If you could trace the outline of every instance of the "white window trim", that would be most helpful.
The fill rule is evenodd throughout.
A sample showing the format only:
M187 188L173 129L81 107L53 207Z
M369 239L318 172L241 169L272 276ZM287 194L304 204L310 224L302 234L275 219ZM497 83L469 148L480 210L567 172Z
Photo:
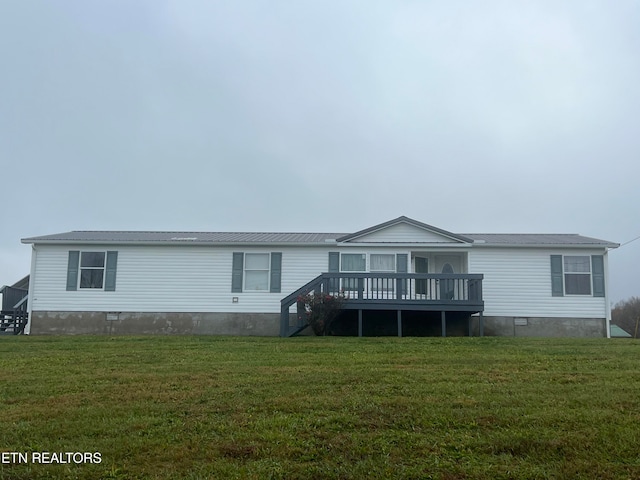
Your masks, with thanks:
M363 252L340 252L340 267L339 271L342 273L367 273L369 266L369 259L367 254ZM343 255L359 255L364 256L365 266L364 270L344 270L343 267L343 260L342 262Z
M260 293L269 293L271 286L271 252L244 252L243 265L243 272L242 270L243 278L243 292ZM246 282L247 280L247 272L264 272L267 271L267 282L266 289L253 289L247 288ZM247 255L266 255L268 258L268 269L247 269Z
M77 290L88 291L104 291L106 278L106 277L107 250L79 250L78 267L78 277ZM82 270L102 270L102 285L100 288L90 287L82 287ZM103 267L82 267L82 257L83 253L101 253L104 255L103 260Z
M593 276L591 260L591 255L562 255L563 284L564 296L573 297L582 297L593 296ZM589 275L589 293L567 293L567 286L566 275ZM588 258L589 272L565 272L565 257L584 257Z

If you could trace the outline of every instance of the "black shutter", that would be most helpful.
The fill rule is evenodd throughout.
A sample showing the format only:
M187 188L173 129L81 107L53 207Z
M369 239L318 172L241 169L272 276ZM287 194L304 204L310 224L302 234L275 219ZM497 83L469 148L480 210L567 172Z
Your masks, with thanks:
M105 282L104 291L115 291L116 287L116 279L117 263L118 251L107 251L106 265L105 278Z
M593 294L594 297L605 297L605 291L604 257L601 255L592 255L592 272Z
M551 276L552 292L552 296L564 296L563 278L563 262L562 255L551 255Z
M272 252L271 255L270 282L270 292L275 293L281 293L281 279L282 257L282 252Z
M329 252L328 257L328 273L339 273L340 267L340 252ZM340 287L340 283L339 279L335 278L329 280L329 288L330 292L335 292L339 291Z
M78 280L79 257L80 253L79 251L69 251L68 260L67 282L66 289L68 291L73 291L77 290Z
M243 268L244 254L241 252L233 252L232 271L232 293L238 293L242 292L243 280Z

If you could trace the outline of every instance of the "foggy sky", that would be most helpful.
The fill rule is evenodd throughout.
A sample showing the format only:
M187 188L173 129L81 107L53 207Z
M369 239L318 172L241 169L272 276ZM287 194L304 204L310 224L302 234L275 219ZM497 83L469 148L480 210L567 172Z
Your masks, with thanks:
M0 173L4 206L0 234L0 285L10 284L30 272L30 246L20 244L20 238L76 230L355 231L403 215L457 233L576 233L622 243L640 235L640 125L640 4L637 0L597 1L262 1L53 1L11 0L0 3ZM640 296L640 239L610 253L611 300Z

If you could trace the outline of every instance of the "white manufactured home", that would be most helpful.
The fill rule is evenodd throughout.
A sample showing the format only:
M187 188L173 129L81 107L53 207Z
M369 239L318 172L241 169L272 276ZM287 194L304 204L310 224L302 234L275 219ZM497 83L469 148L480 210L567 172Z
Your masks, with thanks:
M404 217L399 218L353 233L248 233L77 231L22 239L33 247L28 298L29 321L25 332L35 334L215 334L288 336L305 331L307 317L299 312L299 296L311 292L346 296L341 313L332 325L332 333L344 335L498 335L521 336L607 336L609 331L608 250L619 244L574 234L456 234Z

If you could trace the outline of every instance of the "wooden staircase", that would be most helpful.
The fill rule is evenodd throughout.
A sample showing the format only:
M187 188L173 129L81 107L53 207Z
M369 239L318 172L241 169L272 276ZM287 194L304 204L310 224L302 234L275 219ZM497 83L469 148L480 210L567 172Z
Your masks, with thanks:
M0 335L16 335L23 334L28 321L28 312L19 310L14 310L10 311L0 311Z
M28 321L28 289L5 286L0 289L2 296L2 304L0 312L0 335L16 335L23 334Z
M313 291L318 293L328 290L328 285L326 281L326 274L322 274L281 300L281 320L280 337L287 337L295 336L309 326L306 312L298 301L299 297L307 294ZM294 303L297 303L296 310L295 319L292 319L289 310Z

